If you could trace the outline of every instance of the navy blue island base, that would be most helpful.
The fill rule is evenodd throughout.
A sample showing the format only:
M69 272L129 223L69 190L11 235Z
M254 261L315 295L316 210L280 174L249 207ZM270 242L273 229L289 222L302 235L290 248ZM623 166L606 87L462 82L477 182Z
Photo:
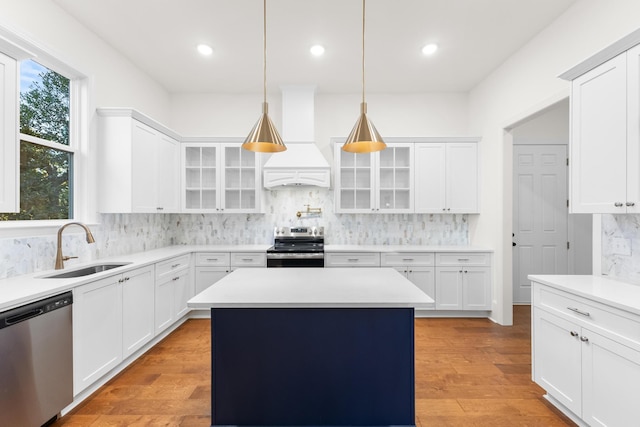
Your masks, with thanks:
M414 362L414 308L211 308L212 359L212 426L415 426Z

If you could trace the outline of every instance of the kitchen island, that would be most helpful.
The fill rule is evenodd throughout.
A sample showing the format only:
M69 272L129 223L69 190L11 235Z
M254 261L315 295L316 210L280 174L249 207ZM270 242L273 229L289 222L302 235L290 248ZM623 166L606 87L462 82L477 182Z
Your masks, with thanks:
M238 269L190 300L190 308L211 308L212 360L212 425L254 426L258 425L353 426L415 425L414 373L414 309L433 305L433 300L395 270L386 268L334 269L289 268L285 269Z

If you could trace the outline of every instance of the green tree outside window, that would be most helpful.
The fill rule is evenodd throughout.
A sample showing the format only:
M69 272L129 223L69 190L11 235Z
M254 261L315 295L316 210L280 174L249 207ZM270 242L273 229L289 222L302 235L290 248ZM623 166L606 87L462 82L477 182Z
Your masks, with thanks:
M28 85L23 82L20 97L20 213L0 214L0 220L29 220L68 219L73 217L72 188L73 152L65 150L70 144L69 133L70 83L69 79L33 61L24 61L21 65L21 76L23 80L31 73L36 75Z

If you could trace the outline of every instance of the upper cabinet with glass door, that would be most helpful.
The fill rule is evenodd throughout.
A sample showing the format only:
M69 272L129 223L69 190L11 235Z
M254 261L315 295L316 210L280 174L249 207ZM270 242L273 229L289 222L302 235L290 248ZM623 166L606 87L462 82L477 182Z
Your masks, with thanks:
M259 157L256 153L240 149L241 142L220 142L216 140L182 143L183 175L182 206L184 212L203 213L221 212L234 213L261 212L260 198L259 171L260 167Z
M413 143L390 143L384 151L368 154L359 154L344 152L341 148L342 142L335 142L335 201L337 213L408 213L413 211Z

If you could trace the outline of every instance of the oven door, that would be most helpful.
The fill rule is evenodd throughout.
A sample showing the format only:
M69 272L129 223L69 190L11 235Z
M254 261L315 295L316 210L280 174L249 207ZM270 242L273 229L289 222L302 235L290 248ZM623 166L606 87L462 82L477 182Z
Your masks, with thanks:
M285 268L318 267L324 267L324 252L299 253L283 252L280 253L276 252L267 253L267 268Z

